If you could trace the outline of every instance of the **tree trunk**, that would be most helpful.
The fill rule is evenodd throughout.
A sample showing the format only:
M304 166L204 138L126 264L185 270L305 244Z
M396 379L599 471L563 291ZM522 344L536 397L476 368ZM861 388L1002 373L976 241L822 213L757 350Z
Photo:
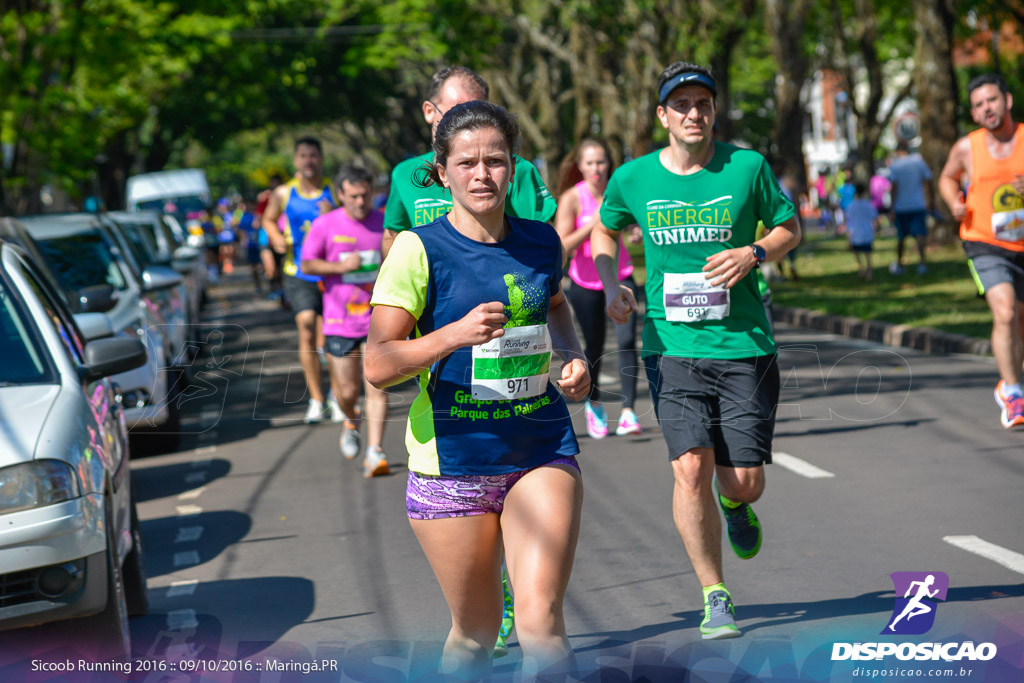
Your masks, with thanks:
M952 63L953 31L956 20L953 0L922 0L914 4L917 35L915 50L914 80L919 108L921 145L921 155L932 170L935 180L944 164L950 149L958 138L956 110L959 93ZM943 202L935 201L935 208L944 212L947 210ZM934 196L938 198L937 185L933 185Z
M765 0L767 30L772 39L772 51L779 68L776 84L776 112L775 139L778 147L776 157L783 173L796 180L801 192L808 186L802 145L803 139L803 126L805 114L800 96L808 72L808 60L801 48L801 42L811 5L810 0Z

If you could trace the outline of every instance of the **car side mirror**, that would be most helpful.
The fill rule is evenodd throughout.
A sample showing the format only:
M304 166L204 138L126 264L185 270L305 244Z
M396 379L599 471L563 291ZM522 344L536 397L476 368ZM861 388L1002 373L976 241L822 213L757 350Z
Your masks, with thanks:
M170 268L165 266L149 266L143 270L142 274L145 292L156 291L175 287L182 283L182 278L177 272Z
M188 246L181 246L174 250L173 257L176 260L193 260L198 258L202 255L199 250Z
M107 284L101 284L81 288L77 291L79 311L85 313L103 313L109 311L117 304L118 298L117 293L111 285Z
M90 341L85 345L85 363L80 369L80 375L85 382L90 382L137 368L145 364L148 358L146 348L139 339L117 337Z
M84 336L87 342L99 339L109 338L114 336L114 331L109 317L103 313L93 312L79 313L73 316L76 324Z

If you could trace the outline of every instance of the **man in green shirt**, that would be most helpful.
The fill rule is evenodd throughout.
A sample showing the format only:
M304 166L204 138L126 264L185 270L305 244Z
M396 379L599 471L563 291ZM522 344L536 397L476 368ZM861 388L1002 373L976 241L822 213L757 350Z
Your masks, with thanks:
M785 197L762 155L713 140L716 85L709 69L680 61L667 67L659 79L657 116L669 135L669 146L623 165L610 179L591 245L608 303L609 317L621 324L637 306L631 290L620 285L616 276L618 232L634 223L643 229L647 273L643 355L658 419L667 443L675 481L672 510L676 525L704 592L705 614L699 631L705 639L739 636L730 595L722 581L721 524L715 500L726 516L729 540L738 557L751 559L761 547L761 524L750 506L764 491L764 464L769 463L780 384L774 340L762 303L755 269L763 260L779 260L800 241L793 204ZM769 228L766 235L754 241L758 220Z
M381 251L385 256L398 232L432 222L449 211L451 207L451 196L445 189L434 185L423 187L423 167L433 163L434 154L432 150L424 154L401 162L393 169L384 220L385 234ZM453 107L464 102L489 99L489 87L486 81L474 71L462 66L452 66L440 70L433 76L427 98L422 104L422 112L425 120L432 130L432 139L443 115ZM527 160L514 156L514 174L505 209L510 215L548 222L556 214L556 202L546 187L536 167Z

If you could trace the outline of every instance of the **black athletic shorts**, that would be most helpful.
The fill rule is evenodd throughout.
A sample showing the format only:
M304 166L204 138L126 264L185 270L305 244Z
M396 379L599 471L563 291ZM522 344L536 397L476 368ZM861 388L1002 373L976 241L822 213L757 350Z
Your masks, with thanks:
M312 282L293 276L284 275L283 281L284 292L293 312L297 314L302 311L311 310L318 315L322 314L322 293L317 282Z
M361 345L366 341L367 337L353 338L331 335L325 336L325 349L327 353L334 357L341 358L354 352L359 351Z
M741 359L696 359L657 355L644 358L651 393L659 423L666 441L670 462L693 448L714 448L716 465L732 467L753 467L772 462L771 448L781 382L775 354Z

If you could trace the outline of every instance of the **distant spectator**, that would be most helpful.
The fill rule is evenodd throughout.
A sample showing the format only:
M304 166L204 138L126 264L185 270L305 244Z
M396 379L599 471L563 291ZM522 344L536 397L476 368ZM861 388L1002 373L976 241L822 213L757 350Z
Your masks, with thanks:
M915 237L919 254L918 274L923 274L927 271L925 250L927 238L926 216L930 205L932 172L919 154L910 154L907 143L901 141L896 148L896 157L893 161L890 169L892 186L892 206L897 232L897 259L890 267L890 272L899 275L903 273L904 240L909 236Z
M837 178L837 202L839 209L837 216L837 230L838 234L842 234L845 229L847 221L846 212L856 195L856 189L852 179L852 174L847 172L840 172L841 182Z
M819 214L819 227L826 230L834 226L834 217L831 198L832 198L833 186L829 176L829 169L825 166L819 167L815 188L818 202Z
M868 281L872 280L871 254L879 213L872 201L868 198L866 185L862 182L858 182L854 187L855 195L845 210L846 222L846 235L858 265L858 276Z
M891 207L891 195L892 185L889 179L889 168L883 167L878 168L870 180L868 189L871 201L880 215L888 211Z

